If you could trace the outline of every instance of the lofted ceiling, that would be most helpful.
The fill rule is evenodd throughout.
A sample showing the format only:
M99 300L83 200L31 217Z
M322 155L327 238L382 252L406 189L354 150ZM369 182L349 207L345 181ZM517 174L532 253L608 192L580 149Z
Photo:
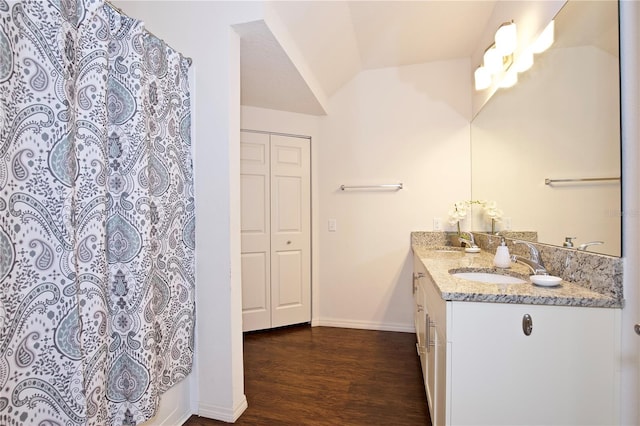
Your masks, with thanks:
M470 57L492 14L496 0L454 1L330 1L316 0L312 1L279 1L267 2L265 20L238 25L236 29L241 38L241 98L244 105L316 115L326 115L326 100L357 74L364 70Z
M236 30L241 36L241 102L245 105L316 115L326 115L327 99L360 72L365 70L471 57L475 51L492 17L496 4L502 0L459 0L365 1L302 0L298 1L269 1L265 3L265 20L236 25ZM561 18L556 26L557 46L594 45L617 56L617 28L603 28L603 15L616 13L616 9L608 6L609 1L595 2L588 8L578 7L580 1L567 3ZM586 27L590 31L575 31Z

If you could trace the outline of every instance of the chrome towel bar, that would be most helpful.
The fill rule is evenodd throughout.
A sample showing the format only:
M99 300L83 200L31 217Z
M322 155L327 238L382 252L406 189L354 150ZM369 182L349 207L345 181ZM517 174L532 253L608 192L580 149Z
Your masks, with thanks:
M621 179L618 177L602 177L598 178L582 178L560 179L553 179L545 178L545 185L550 185L554 183L558 183L579 182L584 182L607 181L618 181Z
M349 186L345 185L341 185L340 188L342 191L350 189L393 189L398 190L403 189L403 183L399 183L395 184L391 184L371 185L353 185Z

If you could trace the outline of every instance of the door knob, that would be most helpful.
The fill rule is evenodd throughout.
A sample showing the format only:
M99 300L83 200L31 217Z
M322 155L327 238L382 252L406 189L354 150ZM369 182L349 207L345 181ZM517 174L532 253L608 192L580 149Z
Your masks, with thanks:
M634 330L636 333L636 334L640 335L640 323L639 325L638 323L634 325Z

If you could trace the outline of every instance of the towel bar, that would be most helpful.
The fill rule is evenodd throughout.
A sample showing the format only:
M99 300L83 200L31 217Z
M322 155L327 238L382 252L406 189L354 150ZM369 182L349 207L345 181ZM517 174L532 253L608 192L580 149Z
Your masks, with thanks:
M370 185L353 185L349 186L345 185L341 185L340 188L343 191L349 189L393 189L398 190L403 189L403 183L400 183L396 184L392 184Z
M581 178L559 179L553 179L545 178L545 185L550 185L554 183L580 182L584 182L607 181L618 181L621 179L618 177L602 177L598 178Z

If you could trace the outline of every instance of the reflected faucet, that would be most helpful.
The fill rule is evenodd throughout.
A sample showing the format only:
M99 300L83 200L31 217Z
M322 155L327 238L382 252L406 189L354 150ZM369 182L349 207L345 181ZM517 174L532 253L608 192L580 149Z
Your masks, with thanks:
M465 246L471 248L477 248L478 246L476 245L473 233L469 231L465 231L464 234L468 234L469 238L470 239L462 238L464 237L459 237L459 242L463 244Z
M604 244L604 242L602 241L591 241L593 242L588 242L580 245L577 249L577 250L586 251L587 248L592 245L597 245Z
M528 259L518 255L512 255L512 261L521 263L529 267L535 275L548 275L548 272L545 267L539 252L537 248L531 243L526 241L518 240L514 240L513 243L516 244L522 244L526 245L529 249L530 254L530 258Z

